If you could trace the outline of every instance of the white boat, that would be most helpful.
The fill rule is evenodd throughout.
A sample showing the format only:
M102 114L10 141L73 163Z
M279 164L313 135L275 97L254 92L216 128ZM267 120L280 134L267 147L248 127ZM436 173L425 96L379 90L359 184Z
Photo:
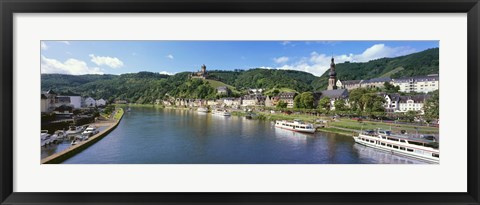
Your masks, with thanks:
M47 145L51 143L50 137L52 136L49 133L48 135L48 130L41 130L41 145L42 147Z
M199 107L197 110L197 112L202 113L207 113L208 112L208 108L203 107Z
M223 116L231 116L231 112L230 114L227 110L215 110L212 112L214 115Z
M396 154L410 157L430 162L439 163L439 154L438 143L434 140L430 140L425 138L405 136L406 135L394 135L389 131L380 130L374 131L371 130L360 133L358 136L353 136L354 140L358 143L366 146L390 152Z
M88 127L88 129L87 127L83 133L82 131L82 136L87 138L96 134L99 132L95 127Z
M275 127L289 130L297 132L312 133L314 133L316 130L314 126L312 124L304 123L300 120L294 120L293 122L285 121L287 120L283 120L281 121L276 121L275 123Z
M80 134L84 129L84 127L80 126L70 126L68 131L66 131L66 135L69 136Z

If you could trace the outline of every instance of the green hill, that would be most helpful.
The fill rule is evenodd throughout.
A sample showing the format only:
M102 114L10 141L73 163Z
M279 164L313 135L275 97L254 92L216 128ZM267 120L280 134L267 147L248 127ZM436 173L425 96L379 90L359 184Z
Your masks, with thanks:
M346 80L353 80L368 79L380 77L389 77L394 78L434 74L438 74L439 70L439 48L433 48L424 51L394 58L383 58L363 63L341 63L336 65L337 79ZM315 88L320 89L326 89L328 82L328 70L319 78Z
M233 91L231 96L240 96L250 88L263 88L266 95L273 95L278 92L301 92L322 90L326 88L328 79L328 71L320 77L305 72L288 70L264 69L256 68L255 69L230 71L214 70L209 71L209 79L205 80L188 78L191 72L182 72L171 76L150 72L143 72L118 75L81 75L41 74L41 87L43 91L53 89L63 95L74 95L91 96L95 98L102 98L112 101L116 99L125 99L131 102L140 103L153 103L157 99L163 99L167 96L186 98L204 98L209 99L218 98L216 88L220 86L227 86ZM394 58L384 58L362 63L341 63L336 65L337 78L341 80L355 80L389 76L393 78L438 73L439 59L439 49L435 48L416 53Z

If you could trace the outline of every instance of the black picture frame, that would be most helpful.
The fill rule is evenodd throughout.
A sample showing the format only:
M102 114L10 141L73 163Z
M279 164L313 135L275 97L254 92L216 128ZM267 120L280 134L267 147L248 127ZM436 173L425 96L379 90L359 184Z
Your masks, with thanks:
M369 204L375 203L416 204L479 204L479 116L479 53L479 20L480 6L478 0L412 0L408 1L394 0L339 0L335 1L327 0L232 0L228 1L213 0L85 0L0 0L1 20L1 51L0 60L2 68L0 73L1 85L0 96L1 102L0 111L1 115L0 126L0 198L1 204L137 204L141 203L164 204L193 204L197 203L210 204L315 204L319 203L352 204L358 203ZM226 12L249 13L263 12L268 13L315 13L319 12L334 13L350 12L355 13L414 13L418 12L435 13L467 13L468 35L468 165L468 188L466 193L21 193L13 192L13 122L14 116L12 111L15 104L13 100L13 19L14 13L115 13L118 12L138 13L155 12L175 13L204 12L222 13Z

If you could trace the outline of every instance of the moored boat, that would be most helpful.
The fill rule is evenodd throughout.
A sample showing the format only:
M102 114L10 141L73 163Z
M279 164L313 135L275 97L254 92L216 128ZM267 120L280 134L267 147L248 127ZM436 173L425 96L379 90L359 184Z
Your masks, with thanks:
M214 115L223 116L231 116L231 114L226 110L215 110L212 112Z
M69 136L80 134L84 129L84 127L80 126L71 126L70 125L69 130L66 131L66 135Z
M99 131L94 127L88 127L88 129L87 127L83 133L82 131L82 136L87 137L87 138L98 133Z
M208 108L203 107L199 107L197 110L197 112L202 113L207 113L208 112Z
M439 163L439 154L438 143L435 138L429 138L415 137L403 135L393 135L390 131L380 130L374 131L370 130L362 132L357 136L353 136L355 142L366 146L390 152L396 154L410 157L430 162Z
M283 120L281 121L276 121L275 123L275 127L289 130L297 132L312 133L314 133L316 130L314 126L312 124L306 123L300 120L294 120L293 122L285 121L287 120Z

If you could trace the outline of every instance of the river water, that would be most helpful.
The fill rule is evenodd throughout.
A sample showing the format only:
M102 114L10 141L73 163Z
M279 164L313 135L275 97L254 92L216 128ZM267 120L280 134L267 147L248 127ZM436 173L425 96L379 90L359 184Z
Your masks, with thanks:
M190 111L154 108L132 108L132 112L126 112L118 127L100 141L64 162L70 164L416 164L424 162L395 155L363 146L355 143L352 137L329 133L319 132L312 134L302 134L274 127L273 121L251 120L236 116L227 117Z

